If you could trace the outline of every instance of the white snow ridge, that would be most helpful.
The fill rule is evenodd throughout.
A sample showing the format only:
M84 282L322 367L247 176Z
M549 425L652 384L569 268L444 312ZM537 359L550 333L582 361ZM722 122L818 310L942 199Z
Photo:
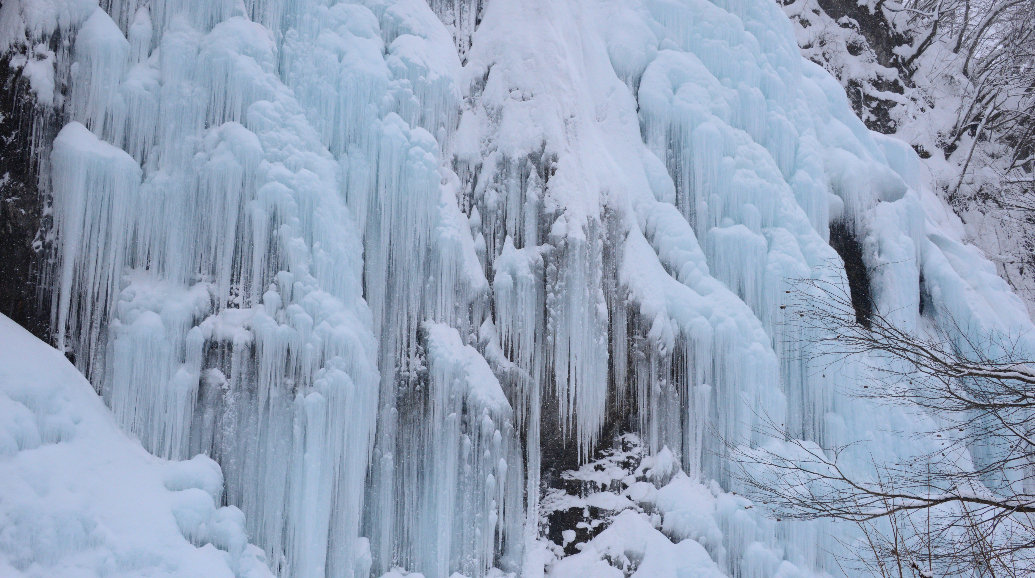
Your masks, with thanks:
M828 368L814 338L787 319L794 280L809 279L849 287L842 259L830 244L832 222L857 241L874 305L908 330L998 336L1035 359L1028 311L979 251L960 243L956 218L929 192L911 147L865 130L835 79L801 57L788 18L770 0L109 0L6 0L0 8L0 45L58 46L47 58L33 61L32 86L65 122L52 141L38 144L52 214L54 325L58 348L71 352L104 404L62 357L0 318L0 576L278 576L283 578L396 577L800 577L841 575L835 554L846 530L826 522L776 521L740 495L727 452L734 443L781 450L789 438L829 447L865 438L875 444L844 457L864 469L875 448L890 462L935 448L918 417L844 395L875 361L850 358ZM779 435L763 435L763 419L779 426ZM585 516L570 527L555 526L566 515Z

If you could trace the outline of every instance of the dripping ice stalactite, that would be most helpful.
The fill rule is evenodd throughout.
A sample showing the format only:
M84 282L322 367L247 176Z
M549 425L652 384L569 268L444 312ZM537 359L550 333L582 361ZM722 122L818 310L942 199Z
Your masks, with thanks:
M521 459L510 405L489 365L473 346L464 345L457 330L441 324L427 323L423 328L427 365L427 397L422 430L413 436L432 450L424 455L422 495L419 499L426 506L409 511L408 527L422 533L416 540L418 565L432 575L446 575L456 569L470 576L481 575L493 565L497 550L511 556L521 551L513 545L521 538L523 519ZM430 522L421 518L428 513L436 517ZM455 528L455 532L442 532L440 528Z
M57 265L54 321L60 346L71 350L123 427L159 457L183 460L202 452L218 462L226 481L225 501L245 512L248 537L266 551L271 570L285 577L363 576L411 570L432 578L600 569L630 552L659 577L680 569L664 561L679 555L705 571L764 577L790 565L803 575L837 571L816 525L768 521L735 496L725 442L777 445L786 435L826 446L847 443L875 428L881 414L836 393L865 375L866 365L852 359L825 373L815 337L788 319L788 292L797 278L848 286L842 261L829 243L831 222L844 223L857 240L874 307L911 329L919 327L919 271L923 271L933 325L955 338L953 326L1015 337L1031 329L1021 305L982 258L954 237L951 220L923 184L909 146L867 133L834 79L799 56L789 23L772 1L421 0L187 2L107 1L107 12L85 0L47 3L13 0L0 7L0 47L66 37L39 86L69 84L59 103L68 123L39 153L49 157ZM619 434L636 434L652 463L666 462L665 474L634 482L621 502L661 516L661 533L639 512L625 511L580 554L555 564L541 534L540 498L561 472L590 460ZM765 420L780 429L772 439L758 431Z

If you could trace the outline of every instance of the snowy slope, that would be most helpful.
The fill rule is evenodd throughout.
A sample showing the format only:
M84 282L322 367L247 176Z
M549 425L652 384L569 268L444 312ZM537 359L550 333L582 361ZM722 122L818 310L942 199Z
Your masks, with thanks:
M271 577L261 550L246 540L243 512L233 506L221 507L224 480L217 464L202 455L182 463L157 459L120 431L111 414L81 374L63 356L8 319L0 315L0 546L0 576L41 578L109 576L197 577Z
M771 0L448 0L111 2L108 12L88 2L17 0L0 9L5 44L72 38L46 67L71 87L59 105L68 122L39 153L49 164L55 247L56 333L103 395L118 424L163 459L210 455L226 476L226 502L243 510L248 534L281 576L315 578L418 571L430 578L499 574L544 575L808 575L839 572L831 551L845 534L816 523L777 522L734 495L726 442L777 447L788 436L827 446L867 439L888 460L910 459L938 446L920 435L903 444L887 428L911 435L926 431L923 420L841 395L866 376L867 360L850 359L825 372L815 336L793 323L787 295L798 278L849 285L843 258L831 245L833 229L850 238L872 304L909 330L941 331L962 344L972 335L994 336L1035 354L1031 326L1020 302L978 252L960 242L958 222L924 187L919 160L908 145L870 133L854 114L838 81L800 56L790 22ZM587 529L547 515L566 477L625 434L636 434L650 470L616 473L593 498L581 494L561 504L599 514ZM771 439L757 431L763 417L782 428ZM847 466L866 470L865 449Z

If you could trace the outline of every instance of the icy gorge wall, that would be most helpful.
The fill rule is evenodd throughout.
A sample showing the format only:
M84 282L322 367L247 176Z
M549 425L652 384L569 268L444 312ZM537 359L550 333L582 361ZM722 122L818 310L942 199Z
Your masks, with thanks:
M222 466L226 504L243 510L248 538L263 549L274 574L296 578L381 575L397 567L435 578L505 573L666 576L690 567L708 575L767 576L838 572L819 524L768 521L734 495L724 442L771 443L756 431L763 415L793 437L828 445L871 435L891 417L838 394L866 369L855 360L822 372L809 362L811 339L786 322L788 294L796 279L819 279L847 287L851 262L856 293L912 330L975 328L1014 337L1032 329L1024 308L978 252L958 242L952 219L926 191L909 145L872 134L855 118L837 80L800 57L789 21L772 0L430 0L104 0L7 0L0 9L0 50L15 54L41 109L63 120L55 139L35 139L54 261L47 282L53 291L52 329L57 347L71 351L122 427L161 459L184 460L203 453ZM593 507L621 515L569 559L548 543L542 498L570 472L614 445L631 433L647 457L622 500Z

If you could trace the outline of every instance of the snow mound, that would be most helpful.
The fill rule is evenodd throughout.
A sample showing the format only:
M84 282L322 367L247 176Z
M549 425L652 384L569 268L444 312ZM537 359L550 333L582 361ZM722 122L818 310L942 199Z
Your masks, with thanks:
M201 455L187 461L171 462L155 458L118 429L110 413L85 379L64 357L0 314L0 462L0 575L7 577L79 577L110 576L263 578L271 576L262 550L247 542L243 514L236 506L221 507L224 478L217 463Z

